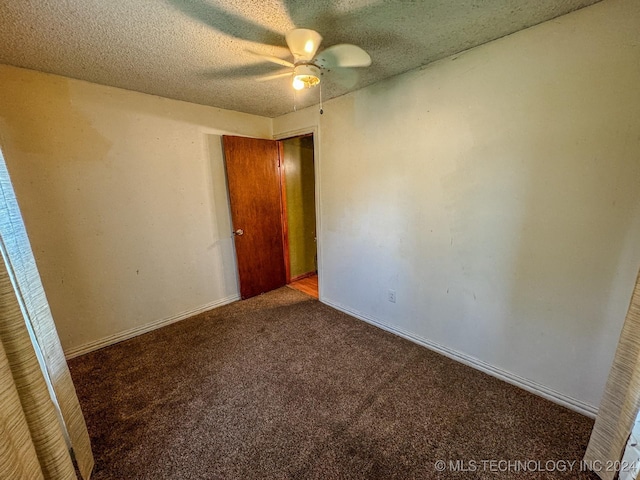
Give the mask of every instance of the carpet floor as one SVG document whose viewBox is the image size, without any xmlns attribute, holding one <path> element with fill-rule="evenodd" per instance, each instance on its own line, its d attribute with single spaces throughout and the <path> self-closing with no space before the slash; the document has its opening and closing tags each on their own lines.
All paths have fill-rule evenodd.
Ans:
<svg viewBox="0 0 640 480">
<path fill-rule="evenodd" d="M 92 441 L 97 464 L 92 479 L 505 479 L 596 479 L 595 475 L 580 470 L 580 463 L 594 421 L 590 419 L 332 309 L 293 289 L 283 288 L 252 299 L 231 304 L 69 361 Z"/>
</svg>

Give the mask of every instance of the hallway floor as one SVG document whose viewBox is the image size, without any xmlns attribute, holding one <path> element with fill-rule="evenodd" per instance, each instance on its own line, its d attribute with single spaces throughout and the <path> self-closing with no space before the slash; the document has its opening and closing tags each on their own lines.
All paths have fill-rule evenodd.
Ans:
<svg viewBox="0 0 640 480">
<path fill-rule="evenodd" d="M 302 292 L 315 298 L 318 299 L 319 296 L 318 291 L 318 277 L 316 273 L 314 275 L 298 280 L 289 284 L 289 287 Z"/>
</svg>

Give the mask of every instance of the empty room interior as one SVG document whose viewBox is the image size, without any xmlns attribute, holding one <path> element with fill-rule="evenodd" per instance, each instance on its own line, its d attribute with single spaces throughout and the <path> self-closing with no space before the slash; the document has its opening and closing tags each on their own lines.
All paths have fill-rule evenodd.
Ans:
<svg viewBox="0 0 640 480">
<path fill-rule="evenodd" d="M 640 467 L 640 287 L 640 5 L 638 0 L 451 1 L 141 0 L 122 2 L 33 0 L 0 4 L 0 248 L 2 252 L 0 327 L 1 478 L 161 479 L 523 478 L 636 479 Z"/>
</svg>

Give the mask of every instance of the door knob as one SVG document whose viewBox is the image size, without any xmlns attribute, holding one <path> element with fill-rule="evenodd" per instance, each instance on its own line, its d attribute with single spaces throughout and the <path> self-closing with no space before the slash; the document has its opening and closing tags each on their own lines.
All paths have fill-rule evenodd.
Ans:
<svg viewBox="0 0 640 480">
<path fill-rule="evenodd" d="M 232 232 L 234 235 L 241 236 L 245 233 L 244 232 L 242 229 L 238 229 Z"/>
</svg>

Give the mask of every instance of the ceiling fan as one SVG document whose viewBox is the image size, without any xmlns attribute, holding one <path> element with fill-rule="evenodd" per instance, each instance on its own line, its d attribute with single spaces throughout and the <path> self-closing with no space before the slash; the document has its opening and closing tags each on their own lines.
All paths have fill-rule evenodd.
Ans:
<svg viewBox="0 0 640 480">
<path fill-rule="evenodd" d="M 371 59 L 368 53 L 358 46 L 350 44 L 338 44 L 329 47 L 316 54 L 322 40 L 322 36 L 314 30 L 298 28 L 290 31 L 285 36 L 286 42 L 293 56 L 293 63 L 275 56 L 267 55 L 256 52 L 250 52 L 270 62 L 287 67 L 288 71 L 266 76 L 258 77 L 257 81 L 266 81 L 291 76 L 293 88 L 297 90 L 314 87 L 320 83 L 320 78 L 323 70 L 329 71 L 336 68 L 368 67 L 371 63 Z"/>
</svg>

